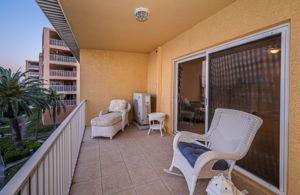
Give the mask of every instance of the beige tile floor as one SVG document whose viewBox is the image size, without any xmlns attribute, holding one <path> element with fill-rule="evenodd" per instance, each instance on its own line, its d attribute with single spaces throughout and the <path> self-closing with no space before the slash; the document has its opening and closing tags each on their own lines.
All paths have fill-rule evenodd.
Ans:
<svg viewBox="0 0 300 195">
<path fill-rule="evenodd" d="M 91 129 L 88 127 L 85 132 L 70 193 L 72 195 L 107 195 L 111 194 L 118 195 L 159 195 L 172 194 L 185 195 L 189 193 L 184 178 L 168 174 L 163 171 L 163 168 L 168 168 L 171 162 L 172 156 L 172 146 L 173 136 L 167 135 L 161 137 L 158 132 L 153 132 L 148 136 L 146 131 L 141 131 L 132 126 L 125 128 L 125 132 L 119 132 L 112 140 L 105 138 L 90 139 Z M 234 181 L 238 187 L 246 188 L 251 194 L 257 195 L 264 194 L 261 192 L 234 176 Z M 209 180 L 199 180 L 194 194 L 206 194 L 205 190 Z"/>
</svg>

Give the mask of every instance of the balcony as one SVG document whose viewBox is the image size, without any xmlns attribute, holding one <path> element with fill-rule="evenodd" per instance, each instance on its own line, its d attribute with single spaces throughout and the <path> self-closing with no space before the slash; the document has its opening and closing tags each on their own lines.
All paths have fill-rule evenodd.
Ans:
<svg viewBox="0 0 300 195">
<path fill-rule="evenodd" d="M 67 100 L 61 100 L 62 104 L 63 102 L 65 106 L 72 106 L 76 105 L 76 99 L 71 99 Z"/>
<path fill-rule="evenodd" d="M 74 92 L 77 90 L 76 86 L 72 85 L 51 85 L 50 88 L 53 88 L 57 90 L 58 91 L 71 92 L 75 91 Z"/>
<path fill-rule="evenodd" d="M 65 77 L 75 77 L 77 76 L 77 72 L 76 71 L 72 71 L 58 70 L 50 70 L 50 76 Z"/>
<path fill-rule="evenodd" d="M 63 40 L 61 40 L 50 38 L 50 45 L 60 46 L 63 47 L 67 47 L 67 46 Z"/>
<path fill-rule="evenodd" d="M 164 168 L 168 168 L 172 160 L 173 150 L 172 146 L 173 136 L 166 134 L 162 137 L 157 133 L 153 133 L 147 137 L 147 131 L 141 131 L 132 126 L 126 128 L 124 132 L 120 132 L 111 140 L 104 138 L 91 139 L 91 127 L 85 128 L 85 110 L 86 104 L 83 100 L 56 130 L 3 189 L 0 194 L 51 194 L 73 195 L 78 194 L 82 195 L 97 194 L 170 194 L 188 194 L 188 189 L 184 178 L 168 174 L 163 171 Z M 233 182 L 241 189 L 247 189 L 250 194 L 264 194 L 259 189 L 255 188 L 250 184 L 243 182 L 238 175 L 233 174 Z M 209 180 L 198 180 L 195 194 L 204 194 L 207 185 Z"/>
<path fill-rule="evenodd" d="M 28 68 L 31 69 L 39 69 L 39 66 L 37 65 L 28 65 Z"/>
<path fill-rule="evenodd" d="M 54 54 L 50 54 L 50 60 L 53 61 L 63 62 L 70 63 L 77 63 L 77 60 L 74 58 L 76 57 L 66 56 Z"/>
<path fill-rule="evenodd" d="M 31 76 L 39 76 L 39 72 L 28 72 L 28 75 Z"/>
</svg>

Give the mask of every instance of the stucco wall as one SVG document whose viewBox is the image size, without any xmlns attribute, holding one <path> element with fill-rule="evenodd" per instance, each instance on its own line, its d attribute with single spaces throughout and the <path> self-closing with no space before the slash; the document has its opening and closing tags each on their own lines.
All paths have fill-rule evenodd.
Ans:
<svg viewBox="0 0 300 195">
<path fill-rule="evenodd" d="M 172 131 L 172 124 L 173 68 L 174 59 L 224 43 L 280 24 L 290 22 L 291 26 L 290 57 L 290 70 L 289 79 L 290 83 L 289 92 L 289 141 L 288 184 L 288 194 L 298 194 L 300 190 L 300 127 L 300 82 L 299 82 L 300 68 L 300 0 L 238 0 L 237 1 L 210 17 L 191 28 L 162 46 L 162 69 L 161 92 L 160 111 L 167 113 L 169 117 L 167 122 L 168 130 Z"/>
<path fill-rule="evenodd" d="M 132 102 L 132 94 L 135 92 L 147 92 L 147 71 L 148 55 L 144 54 L 97 50 L 81 49 L 80 54 L 81 62 L 80 60 L 81 68 L 81 99 L 87 99 L 87 108 L 86 117 L 87 125 L 90 125 L 89 122 L 92 118 L 98 115 L 100 110 L 108 107 L 111 99 L 125 99 Z"/>
<path fill-rule="evenodd" d="M 157 85 L 157 77 L 156 79 L 157 66 L 156 61 L 157 63 L 157 51 L 155 50 L 149 54 L 148 61 L 148 69 L 147 76 L 148 74 L 147 85 L 147 91 L 152 95 L 156 95 Z"/>
</svg>

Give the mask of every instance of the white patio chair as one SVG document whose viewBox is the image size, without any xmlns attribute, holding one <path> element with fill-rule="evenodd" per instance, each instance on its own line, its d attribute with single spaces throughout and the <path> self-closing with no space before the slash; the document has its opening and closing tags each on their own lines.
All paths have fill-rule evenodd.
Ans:
<svg viewBox="0 0 300 195">
<path fill-rule="evenodd" d="M 251 114 L 240 111 L 228 109 L 216 109 L 210 128 L 207 134 L 202 135 L 183 131 L 176 135 L 173 142 L 173 149 L 174 151 L 172 163 L 169 169 L 163 169 L 167 172 L 175 175 L 184 176 L 186 180 L 190 194 L 192 195 L 195 189 L 196 183 L 198 178 L 211 178 L 221 173 L 228 177 L 231 181 L 231 173 L 236 161 L 242 159 L 247 153 L 249 149 L 257 131 L 262 124 L 263 120 L 258 117 Z M 182 173 L 183 175 L 172 172 L 173 168 L 174 167 L 178 168 Z M 207 147 L 199 142 L 199 141 L 207 142 Z"/>
</svg>

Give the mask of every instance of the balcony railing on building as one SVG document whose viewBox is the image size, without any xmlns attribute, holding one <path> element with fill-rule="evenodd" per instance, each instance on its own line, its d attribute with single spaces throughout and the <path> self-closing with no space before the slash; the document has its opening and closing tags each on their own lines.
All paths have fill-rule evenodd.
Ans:
<svg viewBox="0 0 300 195">
<path fill-rule="evenodd" d="M 76 86 L 72 85 L 52 85 L 49 87 L 56 89 L 58 91 L 76 91 L 77 90 Z"/>
<path fill-rule="evenodd" d="M 28 72 L 28 75 L 31 76 L 39 76 L 39 72 Z"/>
<path fill-rule="evenodd" d="M 66 100 L 59 100 L 63 103 L 64 103 L 65 106 L 72 106 L 76 105 L 76 99 L 70 99 Z"/>
<path fill-rule="evenodd" d="M 28 68 L 35 69 L 39 69 L 39 66 L 37 65 L 28 65 Z"/>
<path fill-rule="evenodd" d="M 50 54 L 50 60 L 53 61 L 65 62 L 70 63 L 75 63 L 77 62 L 75 58 L 70 56 L 66 56 L 54 54 Z"/>
<path fill-rule="evenodd" d="M 76 77 L 76 71 L 72 71 L 58 70 L 50 70 L 50 76 L 54 76 L 65 77 Z"/>
<path fill-rule="evenodd" d="M 58 46 L 67 47 L 67 46 L 63 40 L 54 39 L 50 39 L 50 45 L 54 45 Z"/>
</svg>

